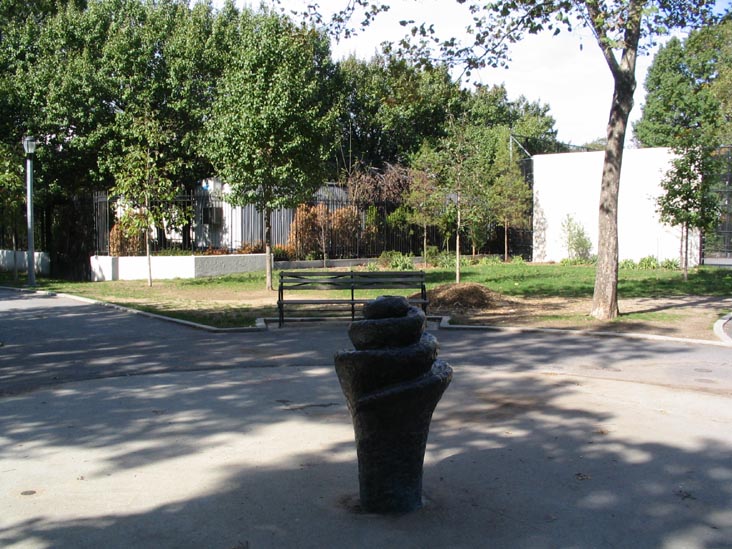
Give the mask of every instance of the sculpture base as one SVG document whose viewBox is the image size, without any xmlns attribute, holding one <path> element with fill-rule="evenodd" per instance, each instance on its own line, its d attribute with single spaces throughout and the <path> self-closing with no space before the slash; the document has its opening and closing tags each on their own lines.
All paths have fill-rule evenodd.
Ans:
<svg viewBox="0 0 732 549">
<path fill-rule="evenodd" d="M 434 364 L 431 371 L 416 380 L 390 387 L 384 391 L 370 394 L 356 402 L 353 411 L 353 420 L 357 446 L 361 506 L 364 512 L 377 513 L 406 513 L 422 507 L 422 482 L 424 457 L 432 414 L 443 393 L 451 381 L 452 370 L 446 363 L 438 360 Z"/>
</svg>

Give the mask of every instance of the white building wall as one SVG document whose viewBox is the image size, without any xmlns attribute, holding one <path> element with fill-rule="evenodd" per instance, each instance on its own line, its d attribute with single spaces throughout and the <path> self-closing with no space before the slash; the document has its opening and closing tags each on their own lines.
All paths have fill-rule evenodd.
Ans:
<svg viewBox="0 0 732 549">
<path fill-rule="evenodd" d="M 533 260 L 539 262 L 558 262 L 569 256 L 561 225 L 568 214 L 581 224 L 593 243 L 592 253 L 597 253 L 599 201 L 604 152 L 585 152 L 533 156 L 534 197 Z M 658 219 L 656 200 L 662 193 L 660 182 L 670 166 L 672 154 L 668 148 L 648 148 L 644 149 L 627 149 L 624 153 L 620 185 L 618 213 L 619 258 L 637 260 L 647 256 L 655 256 L 659 261 L 679 258 L 680 242 L 680 229 L 662 224 Z M 697 264 L 699 237 L 690 235 L 690 264 Z"/>
</svg>

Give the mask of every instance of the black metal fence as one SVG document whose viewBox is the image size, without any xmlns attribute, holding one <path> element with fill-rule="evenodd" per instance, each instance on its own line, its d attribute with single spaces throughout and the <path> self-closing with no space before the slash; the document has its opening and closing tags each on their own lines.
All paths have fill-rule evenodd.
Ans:
<svg viewBox="0 0 732 549">
<path fill-rule="evenodd" d="M 47 252 L 50 256 L 51 276 L 61 278 L 80 280 L 89 278 L 90 273 L 89 258 L 94 249 L 95 222 L 95 213 L 89 195 L 71 196 L 57 196 L 49 197 L 40 191 L 34 205 L 34 250 Z M 0 249 L 11 250 L 27 250 L 27 234 L 28 236 L 25 204 L 20 208 L 0 207 Z"/>
<path fill-rule="evenodd" d="M 341 188 L 329 187 L 321 190 L 313 200 L 293 209 L 274 210 L 271 217 L 272 239 L 275 255 L 283 259 L 321 259 L 324 255 L 331 258 L 377 257 L 386 251 L 396 251 L 406 254 L 421 255 L 423 246 L 423 228 L 405 221 L 398 204 L 388 203 L 365 205 L 350 201 Z M 162 227 L 155 229 L 152 247 L 157 254 L 171 249 L 195 253 L 262 252 L 265 237 L 263 214 L 253 206 L 235 207 L 226 202 L 221 195 L 200 189 L 177 198 L 175 206 L 191 213 L 190 223 L 172 230 Z M 95 193 L 94 198 L 96 255 L 117 254 L 110 246 L 110 236 L 114 231 L 115 222 L 114 201 L 104 193 Z M 511 231 L 512 254 L 531 258 L 531 231 Z M 440 250 L 454 248 L 454 235 L 442 231 L 435 227 L 427 227 L 427 244 Z M 492 238 L 478 249 L 477 253 L 502 253 L 503 232 L 500 227 L 489 227 Z M 463 253 L 472 252 L 469 240 L 463 236 Z"/>
<path fill-rule="evenodd" d="M 702 241 L 702 256 L 704 264 L 712 265 L 716 264 L 723 265 L 732 265 L 732 146 L 726 146 L 721 148 L 719 153 L 722 160 L 720 164 L 720 172 L 716 180 L 713 190 L 718 196 L 721 212 L 719 224 L 714 232 L 705 234 Z"/>
</svg>

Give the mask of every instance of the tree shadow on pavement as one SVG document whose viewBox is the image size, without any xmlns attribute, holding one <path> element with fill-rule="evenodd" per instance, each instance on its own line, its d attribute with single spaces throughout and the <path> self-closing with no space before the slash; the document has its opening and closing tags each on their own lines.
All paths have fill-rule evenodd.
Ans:
<svg viewBox="0 0 732 549">
<path fill-rule="evenodd" d="M 426 507 L 409 515 L 384 517 L 355 513 L 357 474 L 350 421 L 332 368 L 277 368 L 164 374 L 142 378 L 87 381 L 0 400 L 0 422 L 4 512 L 0 545 L 28 544 L 55 547 L 362 547 L 385 546 L 414 547 L 724 547 L 732 537 L 732 479 L 730 421 L 728 399 L 706 395 L 704 403 L 677 391 L 604 380 L 571 378 L 546 372 L 524 371 L 519 367 L 495 368 L 465 364 L 444 352 L 455 368 L 455 379 L 435 413 L 425 466 Z"/>
</svg>

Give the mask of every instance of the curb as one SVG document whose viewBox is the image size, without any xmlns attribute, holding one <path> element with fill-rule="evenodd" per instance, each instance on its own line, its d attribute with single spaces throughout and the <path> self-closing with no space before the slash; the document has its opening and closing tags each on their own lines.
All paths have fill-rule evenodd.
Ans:
<svg viewBox="0 0 732 549">
<path fill-rule="evenodd" d="M 716 336 L 723 342 L 727 345 L 732 346 L 732 338 L 726 333 L 725 329 L 725 325 L 732 320 L 732 312 L 719 319 L 715 324 L 713 329 Z"/>
<path fill-rule="evenodd" d="M 577 336 L 594 337 L 609 337 L 644 340 L 714 346 L 720 347 L 732 347 L 732 339 L 726 333 L 724 329 L 725 325 L 732 320 L 732 313 L 729 313 L 716 322 L 713 329 L 720 341 L 690 339 L 650 334 L 638 334 L 619 332 L 599 332 L 583 330 L 570 330 L 555 328 L 454 325 L 450 324 L 451 316 L 441 316 L 437 328 L 441 330 L 492 331 L 515 333 L 542 333 L 558 335 L 564 334 Z M 90 304 L 108 307 L 118 310 L 151 318 L 182 325 L 212 333 L 239 333 L 268 331 L 267 321 L 277 321 L 272 318 L 256 318 L 254 327 L 244 327 L 220 328 L 130 308 L 124 306 L 73 295 L 26 288 L 17 288 L 0 286 L 0 289 L 51 296 L 58 296 Z M 294 320 L 306 320 L 304 319 L 290 319 Z"/>
<path fill-rule="evenodd" d="M 650 334 L 617 332 L 608 332 L 552 328 L 520 327 L 479 326 L 463 325 L 453 325 L 449 324 L 451 317 L 445 315 L 439 325 L 439 329 L 456 330 L 484 330 L 514 333 L 542 333 L 558 335 L 564 334 L 569 335 L 591 337 L 609 337 L 667 342 L 724 347 L 732 346 L 732 340 L 724 333 L 724 338 L 717 332 L 717 328 L 715 323 L 715 333 L 722 341 L 691 339 Z M 728 320 L 732 319 L 732 312 L 729 316 Z M 723 326 L 726 322 L 719 321 Z"/>
<path fill-rule="evenodd" d="M 106 307 L 150 318 L 182 325 L 192 328 L 202 330 L 213 333 L 226 333 L 255 332 L 266 331 L 267 327 L 264 319 L 258 318 L 255 321 L 255 327 L 243 327 L 219 328 L 194 322 L 139 310 L 120 305 L 96 300 L 76 295 L 23 288 L 17 288 L 0 286 L 0 289 L 50 296 L 56 296 L 65 298 L 88 304 Z"/>
</svg>

